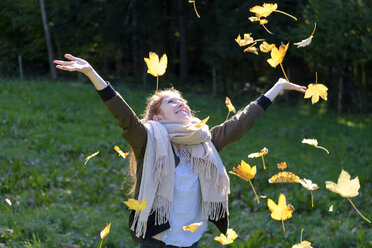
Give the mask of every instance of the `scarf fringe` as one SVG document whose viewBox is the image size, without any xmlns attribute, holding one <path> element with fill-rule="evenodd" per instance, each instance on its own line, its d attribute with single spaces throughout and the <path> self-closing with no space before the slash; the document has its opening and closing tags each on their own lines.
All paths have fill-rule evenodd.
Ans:
<svg viewBox="0 0 372 248">
<path fill-rule="evenodd" d="M 155 225 L 160 225 L 165 223 L 169 220 L 171 213 L 172 205 L 172 201 L 161 195 L 157 194 L 154 203 L 152 210 L 155 211 Z"/>
<path fill-rule="evenodd" d="M 152 171 L 154 178 L 154 179 L 157 184 L 160 180 L 162 176 L 163 177 L 167 175 L 169 173 L 168 168 L 165 162 L 165 161 L 167 157 L 165 156 L 161 156 L 156 160 L 154 165 Z"/>
<path fill-rule="evenodd" d="M 202 204 L 202 211 L 203 217 L 209 219 L 213 220 L 217 220 L 222 218 L 225 217 L 226 213 L 228 215 L 227 203 L 226 201 L 218 202 L 209 202 L 203 201 Z"/>
</svg>

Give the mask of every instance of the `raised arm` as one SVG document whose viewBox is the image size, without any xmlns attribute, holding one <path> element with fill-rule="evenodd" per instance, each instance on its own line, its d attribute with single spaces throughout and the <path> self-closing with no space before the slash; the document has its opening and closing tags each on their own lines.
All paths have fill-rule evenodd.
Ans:
<svg viewBox="0 0 372 248">
<path fill-rule="evenodd" d="M 228 120 L 221 124 L 212 128 L 211 131 L 212 137 L 212 141 L 218 151 L 222 150 L 225 146 L 240 139 L 250 130 L 262 115 L 266 109 L 279 94 L 284 90 L 295 90 L 303 93 L 306 91 L 306 87 L 287 82 L 286 80 L 281 78 L 272 88 L 263 95 L 260 96 L 257 100 L 252 102 L 243 109 L 238 112 L 238 113 Z"/>
<path fill-rule="evenodd" d="M 69 54 L 65 54 L 65 58 L 70 61 L 55 60 L 56 68 L 67 71 L 76 71 L 81 72 L 89 78 L 97 90 L 106 106 L 118 121 L 120 126 L 123 130 L 123 136 L 131 146 L 137 158 L 140 157 L 144 152 L 147 140 L 147 131 L 135 113 L 120 95 L 120 94 L 116 92 L 110 84 L 106 83 L 87 61 Z"/>
</svg>

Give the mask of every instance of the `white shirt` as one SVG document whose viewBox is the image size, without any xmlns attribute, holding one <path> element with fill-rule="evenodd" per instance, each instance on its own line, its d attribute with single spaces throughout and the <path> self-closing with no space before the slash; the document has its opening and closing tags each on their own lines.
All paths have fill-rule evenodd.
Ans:
<svg viewBox="0 0 372 248">
<path fill-rule="evenodd" d="M 170 221 L 169 219 L 170 228 L 162 233 L 162 240 L 166 245 L 183 246 L 191 246 L 200 239 L 203 233 L 207 230 L 208 224 L 208 220 L 202 218 L 202 207 L 200 185 L 198 175 L 192 172 L 190 167 L 190 163 L 185 163 L 181 157 L 180 162 L 175 169 L 174 193 L 171 216 Z M 183 230 L 183 226 L 187 226 L 193 223 L 198 223 L 203 221 L 203 224 L 194 232 Z"/>
</svg>

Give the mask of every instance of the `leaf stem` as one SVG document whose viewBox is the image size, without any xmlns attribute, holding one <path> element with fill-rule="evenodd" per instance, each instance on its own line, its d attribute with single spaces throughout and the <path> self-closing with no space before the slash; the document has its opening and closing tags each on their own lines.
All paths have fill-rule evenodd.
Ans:
<svg viewBox="0 0 372 248">
<path fill-rule="evenodd" d="M 282 218 L 282 223 L 283 231 L 285 232 L 284 220 Z"/>
<path fill-rule="evenodd" d="M 268 30 L 264 24 L 261 24 L 268 33 L 273 35 L 273 33 L 269 30 Z"/>
<path fill-rule="evenodd" d="M 311 35 L 311 38 L 315 32 L 316 28 L 316 23 L 315 23 L 313 31 Z"/>
<path fill-rule="evenodd" d="M 312 190 L 310 192 L 311 194 L 312 206 L 313 208 L 313 197 Z"/>
<path fill-rule="evenodd" d="M 158 86 L 159 76 L 157 76 L 157 82 L 156 91 L 158 91 Z"/>
<path fill-rule="evenodd" d="M 301 234 L 300 243 L 302 243 L 302 237 L 304 228 L 301 229 Z"/>
<path fill-rule="evenodd" d="M 228 119 L 230 111 L 228 113 L 225 121 Z"/>
<path fill-rule="evenodd" d="M 103 242 L 103 238 L 100 243 L 99 248 L 101 248 Z"/>
<path fill-rule="evenodd" d="M 264 158 L 264 156 L 262 156 L 263 166 L 264 169 L 266 170 Z"/>
<path fill-rule="evenodd" d="M 285 77 L 288 82 L 289 82 L 289 81 L 286 74 L 282 65 L 282 63 L 280 63 L 281 68 Z"/>
<path fill-rule="evenodd" d="M 272 12 L 277 12 L 288 16 L 292 18 L 297 21 L 297 18 L 285 12 L 279 10 L 275 10 Z"/>
<path fill-rule="evenodd" d="M 193 2 L 194 10 L 198 18 L 200 18 L 200 14 L 199 16 L 198 12 L 196 8 L 196 4 L 194 0 Z"/>
<path fill-rule="evenodd" d="M 363 219 L 364 219 L 369 223 L 371 223 L 371 221 L 367 219 L 367 218 L 363 216 L 355 206 L 349 197 L 346 197 L 350 202 L 354 208 Z"/>
<path fill-rule="evenodd" d="M 252 188 L 257 200 L 258 205 L 259 203 L 259 199 L 257 195 L 253 185 L 250 179 L 249 182 Z"/>
<path fill-rule="evenodd" d="M 324 150 L 328 153 L 326 154 L 329 154 L 329 151 L 325 148 L 321 146 L 316 146 L 314 147 L 319 148 Z"/>
</svg>

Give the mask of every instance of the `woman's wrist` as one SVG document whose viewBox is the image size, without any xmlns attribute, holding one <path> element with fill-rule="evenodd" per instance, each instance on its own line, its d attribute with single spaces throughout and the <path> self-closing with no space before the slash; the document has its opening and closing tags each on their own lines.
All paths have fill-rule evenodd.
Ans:
<svg viewBox="0 0 372 248">
<path fill-rule="evenodd" d="M 83 73 L 91 80 L 91 81 L 97 90 L 101 90 L 108 86 L 107 85 L 107 84 L 96 71 L 92 68 L 88 71 Z"/>
</svg>

